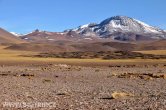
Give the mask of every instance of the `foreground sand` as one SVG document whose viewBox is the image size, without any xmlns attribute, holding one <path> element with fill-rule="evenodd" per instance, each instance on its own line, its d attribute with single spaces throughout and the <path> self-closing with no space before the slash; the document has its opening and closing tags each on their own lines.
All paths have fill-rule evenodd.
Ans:
<svg viewBox="0 0 166 110">
<path fill-rule="evenodd" d="M 3 106 L 4 102 L 28 102 L 32 103 L 39 102 L 54 102 L 56 108 L 41 108 L 46 110 L 51 109 L 66 109 L 99 110 L 106 110 L 115 109 L 120 110 L 129 109 L 133 110 L 138 109 L 150 109 L 154 110 L 161 109 L 163 110 L 166 109 L 166 80 L 164 76 L 166 72 L 166 64 L 136 64 L 138 65 L 132 64 L 127 65 L 119 64 L 100 67 L 100 66 L 87 67 L 83 66 L 73 66 L 62 64 L 34 64 L 32 65 L 16 65 L 8 66 L 2 65 L 0 68 L 0 91 L 0 100 L 1 108 L 12 109 L 8 106 Z M 35 109 L 42 109 L 40 108 L 32 108 Z"/>
<path fill-rule="evenodd" d="M 0 53 L 0 91 L 0 109 L 15 110 L 20 109 L 15 105 L 11 106 L 9 105 L 5 105 L 6 103 L 11 104 L 19 102 L 19 104 L 25 102 L 27 106 L 21 106 L 20 110 L 21 109 L 32 109 L 41 110 L 39 109 L 47 110 L 51 109 L 60 110 L 66 110 L 71 109 L 76 110 L 127 110 L 125 109 L 134 110 L 159 110 L 157 109 L 166 110 L 166 59 L 158 60 L 145 60 L 141 59 L 119 60 L 112 60 L 90 59 L 66 59 L 44 58 L 23 57 L 22 55 L 29 55 L 38 54 L 33 52 L 13 51 L 5 50 L 2 48 L 0 48 L 1 52 Z M 40 108 L 36 106 L 31 106 L 35 103 L 46 103 L 53 102 L 54 107 L 44 107 Z"/>
</svg>

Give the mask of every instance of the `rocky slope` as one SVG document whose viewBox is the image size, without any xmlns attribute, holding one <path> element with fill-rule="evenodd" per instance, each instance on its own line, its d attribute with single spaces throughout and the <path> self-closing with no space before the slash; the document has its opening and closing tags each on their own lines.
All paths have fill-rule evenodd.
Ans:
<svg viewBox="0 0 166 110">
<path fill-rule="evenodd" d="M 72 31 L 73 31 L 81 35 L 86 36 L 91 36 L 96 37 L 96 36 L 100 38 L 108 38 L 125 41 L 132 40 L 138 40 L 155 39 L 166 39 L 166 32 L 163 30 L 149 25 L 140 21 L 129 17 L 123 16 L 116 16 L 109 18 L 105 20 L 98 24 L 94 23 L 86 24 L 88 25 L 79 26 L 79 27 L 75 29 L 67 30 L 67 32 Z"/>
<path fill-rule="evenodd" d="M 1 28 L 0 29 L 0 44 L 4 43 L 2 44 L 6 43 L 4 44 L 8 43 L 12 43 L 17 44 L 15 43 L 20 43 L 25 42 L 19 38 L 18 38 L 14 35 L 5 30 Z"/>
</svg>

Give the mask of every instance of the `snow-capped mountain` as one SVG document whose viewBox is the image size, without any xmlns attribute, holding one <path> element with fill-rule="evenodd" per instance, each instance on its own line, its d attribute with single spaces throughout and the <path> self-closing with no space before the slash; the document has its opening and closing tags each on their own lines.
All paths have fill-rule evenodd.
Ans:
<svg viewBox="0 0 166 110">
<path fill-rule="evenodd" d="M 100 38 L 110 38 L 118 40 L 130 40 L 132 36 L 135 37 L 131 39 L 135 40 L 140 38 L 143 39 L 144 39 L 144 36 L 146 40 L 148 38 L 153 39 L 166 39 L 166 32 L 163 30 L 149 25 L 145 23 L 135 19 L 129 17 L 123 16 L 115 16 L 110 18 L 109 18 L 105 20 L 98 24 L 96 23 L 92 23 L 81 26 L 75 29 L 71 29 L 70 31 L 73 31 L 81 35 L 86 36 L 91 36 L 95 37 L 97 36 Z"/>
<path fill-rule="evenodd" d="M 38 41 L 55 41 L 59 39 L 74 40 L 79 40 L 79 41 L 83 40 L 87 39 L 85 40 L 91 39 L 99 41 L 103 40 L 107 40 L 107 42 L 109 38 L 111 40 L 130 41 L 148 40 L 159 39 L 166 39 L 166 31 L 163 30 L 156 27 L 151 26 L 145 23 L 135 19 L 129 17 L 123 16 L 115 16 L 107 19 L 98 24 L 96 23 L 91 23 L 84 25 L 78 27 L 78 28 L 67 30 L 63 32 L 55 32 L 41 31 L 37 29 L 34 31 L 30 33 L 20 36 L 21 38 L 25 40 Z M 13 33 L 14 34 L 18 36 L 17 34 Z"/>
<path fill-rule="evenodd" d="M 20 34 L 13 32 L 9 32 L 12 34 L 17 37 L 22 36 L 22 34 Z"/>
</svg>

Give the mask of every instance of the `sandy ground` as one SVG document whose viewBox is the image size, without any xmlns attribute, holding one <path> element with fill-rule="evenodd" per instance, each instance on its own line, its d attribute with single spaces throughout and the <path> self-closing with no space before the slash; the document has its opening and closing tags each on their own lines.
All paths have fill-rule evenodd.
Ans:
<svg viewBox="0 0 166 110">
<path fill-rule="evenodd" d="M 66 64 L 53 64 L 55 63 L 48 64 L 40 63 L 36 64 L 16 65 L 2 65 L 1 63 L 0 70 L 0 109 L 9 110 L 25 109 L 48 110 L 50 109 L 55 110 L 128 110 L 166 110 L 166 63 L 162 62 L 163 63 L 131 63 L 127 64 L 121 63 L 117 63 L 110 65 L 100 66 L 87 64 L 82 66 L 73 66 Z M 24 103 L 31 105 L 35 103 L 53 103 L 53 106 L 49 105 L 49 107 L 32 106 L 28 106 L 20 108 L 15 106 L 5 105 L 7 103 L 12 103 L 15 102 Z"/>
</svg>

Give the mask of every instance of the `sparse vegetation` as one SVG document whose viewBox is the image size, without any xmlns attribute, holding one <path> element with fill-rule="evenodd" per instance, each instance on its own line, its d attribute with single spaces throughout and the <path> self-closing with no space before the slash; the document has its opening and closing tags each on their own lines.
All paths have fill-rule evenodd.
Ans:
<svg viewBox="0 0 166 110">
<path fill-rule="evenodd" d="M 47 56 L 47 54 L 42 54 L 38 55 L 36 54 L 40 54 L 36 52 L 24 51 L 23 51 L 5 50 L 6 46 L 0 46 L 0 52 L 1 50 L 0 57 L 0 65 L 1 63 L 3 67 L 6 64 L 10 64 L 14 63 L 16 64 L 20 64 L 33 63 L 31 64 L 38 63 L 51 63 L 74 64 L 83 64 L 92 63 L 93 61 L 93 65 L 99 65 L 99 64 L 103 65 L 102 63 L 108 64 L 108 66 L 110 62 L 115 63 L 121 63 L 119 62 L 125 63 L 136 62 L 134 63 L 147 62 L 154 62 L 159 63 L 166 62 L 166 59 L 149 60 L 147 58 L 146 60 L 142 59 L 112 59 L 104 60 L 100 58 L 89 59 L 81 58 L 83 59 L 75 58 L 58 58 Z M 103 52 L 99 52 L 97 53 L 103 54 Z M 29 55 L 28 57 L 26 56 Z M 47 57 L 44 56 L 46 55 Z M 46 58 L 49 57 L 51 58 Z M 35 56 L 37 57 L 34 57 Z"/>
<path fill-rule="evenodd" d="M 141 74 L 139 73 L 124 73 L 120 74 L 112 74 L 112 77 L 123 78 L 138 78 L 147 80 L 154 79 L 160 79 L 158 78 L 162 79 L 166 79 L 166 74 L 160 74 L 146 73 Z M 109 75 L 108 78 L 110 77 Z"/>
<path fill-rule="evenodd" d="M 19 76 L 28 77 L 34 77 L 36 75 L 32 74 L 22 74 Z"/>
<path fill-rule="evenodd" d="M 43 53 L 35 56 L 37 57 L 41 57 L 46 58 L 50 57 L 51 58 L 70 58 L 85 59 L 93 59 L 97 58 L 106 60 L 117 59 L 166 59 L 166 55 L 158 55 L 148 54 L 144 54 L 136 52 L 124 51 L 102 51 L 98 52 L 71 52 L 55 53 Z"/>
<path fill-rule="evenodd" d="M 101 70 L 97 69 L 96 68 L 95 72 L 99 72 Z"/>
<path fill-rule="evenodd" d="M 49 79 L 43 79 L 42 81 L 43 83 L 48 82 L 48 83 L 53 82 Z"/>
<path fill-rule="evenodd" d="M 66 93 L 57 93 L 57 95 L 61 96 L 66 95 Z"/>
</svg>

